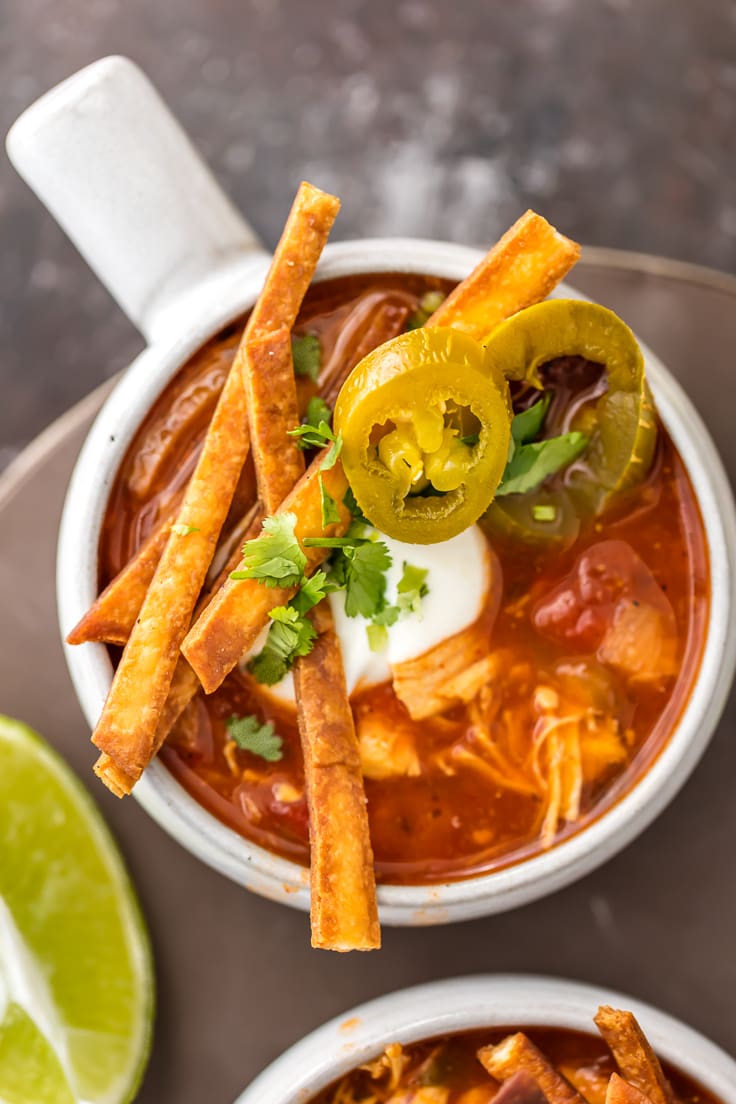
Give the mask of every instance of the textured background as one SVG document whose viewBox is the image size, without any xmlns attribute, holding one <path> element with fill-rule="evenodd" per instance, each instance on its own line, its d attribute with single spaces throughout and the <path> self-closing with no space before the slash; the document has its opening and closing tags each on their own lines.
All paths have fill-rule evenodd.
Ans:
<svg viewBox="0 0 736 1104">
<path fill-rule="evenodd" d="M 84 64 L 112 51 L 130 55 L 150 73 L 226 187 L 268 244 L 276 239 L 296 183 L 303 175 L 340 194 L 345 202 L 334 238 L 384 234 L 436 236 L 469 243 L 489 243 L 526 205 L 534 205 L 567 232 L 585 242 L 657 253 L 732 270 L 736 267 L 736 148 L 732 137 L 736 105 L 736 4 L 731 0 L 459 0 L 451 4 L 411 0 L 143 0 L 0 0 L 0 131 L 40 93 Z M 129 360 L 140 346 L 140 339 L 3 158 L 0 166 L 0 467 L 48 421 Z"/>
</svg>

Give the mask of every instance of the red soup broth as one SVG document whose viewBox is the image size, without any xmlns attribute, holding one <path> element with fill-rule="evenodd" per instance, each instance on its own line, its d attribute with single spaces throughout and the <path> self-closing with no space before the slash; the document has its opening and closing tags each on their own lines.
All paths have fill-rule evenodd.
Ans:
<svg viewBox="0 0 736 1104">
<path fill-rule="evenodd" d="M 396 739 L 395 752 L 409 746 L 415 767 L 410 773 L 367 771 L 366 789 L 377 876 L 380 882 L 425 884 L 479 875 L 526 858 L 572 834 L 615 803 L 654 761 L 676 725 L 697 676 L 709 611 L 709 565 L 703 525 L 689 476 L 667 432 L 660 425 L 655 460 L 646 481 L 619 497 L 601 519 L 582 525 L 573 543 L 554 548 L 495 536 L 491 543 L 503 577 L 500 606 L 488 640 L 503 666 L 502 690 L 488 706 L 481 727 L 503 751 L 505 768 L 477 754 L 478 714 L 464 705 L 423 721 L 413 721 L 388 683 L 356 692 L 352 701 L 358 729 L 377 722 Z M 258 686 L 247 672 L 235 670 L 213 696 L 196 698 L 162 749 L 161 759 L 186 790 L 216 817 L 252 841 L 301 864 L 308 864 L 308 823 L 302 760 L 294 711 Z M 122 463 L 110 495 L 100 542 L 100 585 L 106 586 L 172 508 L 190 472 L 239 340 L 241 323 L 228 327 L 187 362 L 144 419 Z M 667 609 L 671 674 L 655 682 L 623 679 L 601 668 L 586 620 L 590 619 L 579 577 L 581 559 L 593 551 L 615 572 L 628 571 L 633 606 L 640 586 Z M 371 321 L 381 312 L 400 328 L 427 290 L 450 290 L 447 281 L 412 275 L 367 275 L 316 283 L 308 293 L 295 331 L 320 336 L 328 393 L 333 400 L 339 380 L 329 373 L 364 352 Z M 590 769 L 582 788 L 578 819 L 561 823 L 544 839 L 544 787 L 537 790 L 530 749 L 537 719 L 529 710 L 548 689 L 574 698 L 585 687 L 587 710 L 609 709 L 616 723 L 615 753 L 608 762 L 605 740 L 591 739 L 586 754 Z M 606 384 L 600 365 L 554 363 L 546 379 L 555 396 L 551 412 L 600 393 Z M 283 741 L 283 758 L 271 764 L 235 747 L 225 728 L 230 717 L 251 714 L 272 722 Z M 243 473 L 233 516 L 255 497 L 255 478 L 250 458 Z M 302 405 L 317 389 L 309 379 L 298 378 Z M 452 767 L 461 751 L 471 769 Z M 557 617 L 560 592 L 567 614 Z"/>
</svg>

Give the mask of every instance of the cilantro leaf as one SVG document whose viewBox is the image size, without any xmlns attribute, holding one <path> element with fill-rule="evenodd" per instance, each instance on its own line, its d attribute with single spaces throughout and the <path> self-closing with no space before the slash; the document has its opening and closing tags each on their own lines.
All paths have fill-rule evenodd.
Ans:
<svg viewBox="0 0 736 1104">
<path fill-rule="evenodd" d="M 309 401 L 306 414 L 305 422 L 313 427 L 317 427 L 322 422 L 329 424 L 332 419 L 332 411 L 329 405 L 324 399 L 319 396 L 313 396 Z"/>
<path fill-rule="evenodd" d="M 338 434 L 333 440 L 327 454 L 320 465 L 321 470 L 328 470 L 333 468 L 342 450 L 343 442 L 342 435 Z"/>
<path fill-rule="evenodd" d="M 407 322 L 407 330 L 413 330 L 421 327 L 425 325 L 431 316 L 439 307 L 446 297 L 444 293 L 438 290 L 426 292 L 421 298 L 418 306 L 416 310 L 409 318 Z"/>
<path fill-rule="evenodd" d="M 548 393 L 529 408 L 513 417 L 511 427 L 512 439 L 517 444 L 523 444 L 534 440 L 541 430 L 552 396 Z"/>
<path fill-rule="evenodd" d="M 381 652 L 388 646 L 388 633 L 386 627 L 378 623 L 374 622 L 366 625 L 366 632 L 370 650 L 373 652 Z"/>
<path fill-rule="evenodd" d="M 480 435 L 479 433 L 471 434 L 459 437 L 459 441 L 464 444 L 468 446 L 473 446 L 477 444 L 479 440 Z"/>
<path fill-rule="evenodd" d="M 324 486 L 321 474 L 319 475 L 319 482 L 321 501 L 321 507 L 322 525 L 325 527 L 332 524 L 338 524 L 340 521 L 340 514 L 335 500 L 329 493 Z"/>
<path fill-rule="evenodd" d="M 182 536 L 186 536 L 192 533 L 199 532 L 200 528 L 182 523 L 176 523 L 171 526 L 171 531 L 176 534 Z"/>
<path fill-rule="evenodd" d="M 272 622 L 264 647 L 261 652 L 250 660 L 248 669 L 260 683 L 273 685 L 281 680 L 291 668 L 298 657 L 308 655 L 312 648 L 317 634 L 310 620 L 294 606 L 290 604 L 273 608 L 269 613 Z"/>
<path fill-rule="evenodd" d="M 356 499 L 352 488 L 349 486 L 343 498 L 343 503 L 352 515 L 355 520 L 362 521 L 366 521 L 365 516 Z"/>
<path fill-rule="evenodd" d="M 501 483 L 496 492 L 497 497 L 517 493 L 523 493 L 536 489 L 545 479 L 563 469 L 581 454 L 588 445 L 588 438 L 580 432 L 574 431 L 557 437 L 518 446 L 508 464 Z"/>
<path fill-rule="evenodd" d="M 281 737 L 275 734 L 273 722 L 261 723 L 256 716 L 251 715 L 242 717 L 231 716 L 225 724 L 230 737 L 241 750 L 246 750 L 270 762 L 280 761 L 283 757 L 283 741 Z"/>
<path fill-rule="evenodd" d="M 305 613 L 316 605 L 328 594 L 336 589 L 335 585 L 327 579 L 325 572 L 318 570 L 310 578 L 305 578 L 298 592 L 289 604 L 300 613 Z"/>
<path fill-rule="evenodd" d="M 316 425 L 306 423 L 287 431 L 290 436 L 297 438 L 298 447 L 302 449 L 317 448 L 324 448 L 336 439 L 327 421 L 322 420 Z"/>
<path fill-rule="evenodd" d="M 426 581 L 428 574 L 428 569 L 421 569 L 404 561 L 402 576 L 397 586 L 397 605 L 400 612 L 420 614 L 421 599 L 427 595 L 429 591 Z"/>
<path fill-rule="evenodd" d="M 385 544 L 380 541 L 366 541 L 349 548 L 344 548 L 343 555 L 346 561 L 344 568 L 344 577 L 346 592 L 345 609 L 347 616 L 354 617 L 359 614 L 370 620 L 385 607 L 386 578 L 385 573 L 391 565 L 391 556 Z"/>
<path fill-rule="evenodd" d="M 322 420 L 316 426 L 309 424 L 300 425 L 287 431 L 288 435 L 297 438 L 298 447 L 302 449 L 330 447 L 320 466 L 322 471 L 331 469 L 335 464 L 341 452 L 343 443 L 341 434 L 335 435 L 326 421 Z"/>
<path fill-rule="evenodd" d="M 257 579 L 272 587 L 278 586 L 287 588 L 298 584 L 302 578 L 307 559 L 295 534 L 296 515 L 288 511 L 263 519 L 263 534 L 246 542 L 243 547 L 244 568 L 231 573 L 233 580 Z"/>
<path fill-rule="evenodd" d="M 248 670 L 261 685 L 273 686 L 281 682 L 291 668 L 284 657 L 264 646 L 264 649 L 250 660 L 247 665 Z"/>
<path fill-rule="evenodd" d="M 307 377 L 313 381 L 317 381 L 322 361 L 322 352 L 320 338 L 314 334 L 292 335 L 291 342 L 294 371 L 297 376 Z"/>
</svg>

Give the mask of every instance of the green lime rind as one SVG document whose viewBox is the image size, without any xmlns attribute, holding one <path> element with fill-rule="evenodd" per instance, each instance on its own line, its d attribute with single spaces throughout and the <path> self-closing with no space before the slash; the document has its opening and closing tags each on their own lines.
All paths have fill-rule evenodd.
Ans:
<svg viewBox="0 0 736 1104">
<path fill-rule="evenodd" d="M 125 1104 L 135 1098 L 150 1051 L 154 1003 L 153 961 L 146 927 L 120 853 L 102 817 L 86 790 L 60 757 L 28 725 L 0 715 L 0 892 L 26 945 L 40 967 L 65 1033 L 75 1097 L 97 1104 Z"/>
</svg>

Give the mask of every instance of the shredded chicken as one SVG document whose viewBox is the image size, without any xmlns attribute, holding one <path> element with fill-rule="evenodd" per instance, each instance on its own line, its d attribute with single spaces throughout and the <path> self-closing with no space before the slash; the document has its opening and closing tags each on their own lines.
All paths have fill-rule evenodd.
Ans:
<svg viewBox="0 0 736 1104">
<path fill-rule="evenodd" d="M 597 653 L 599 660 L 617 670 L 631 681 L 650 684 L 659 683 L 676 675 L 678 669 L 677 658 L 677 639 L 671 612 L 659 610 L 648 604 L 620 601 L 612 623 L 606 632 Z"/>
<path fill-rule="evenodd" d="M 408 725 L 402 726 L 398 723 L 375 712 L 359 713 L 357 720 L 357 729 L 363 773 L 366 778 L 378 780 L 404 776 L 415 777 L 421 773 L 421 766 L 412 728 Z"/>
</svg>

